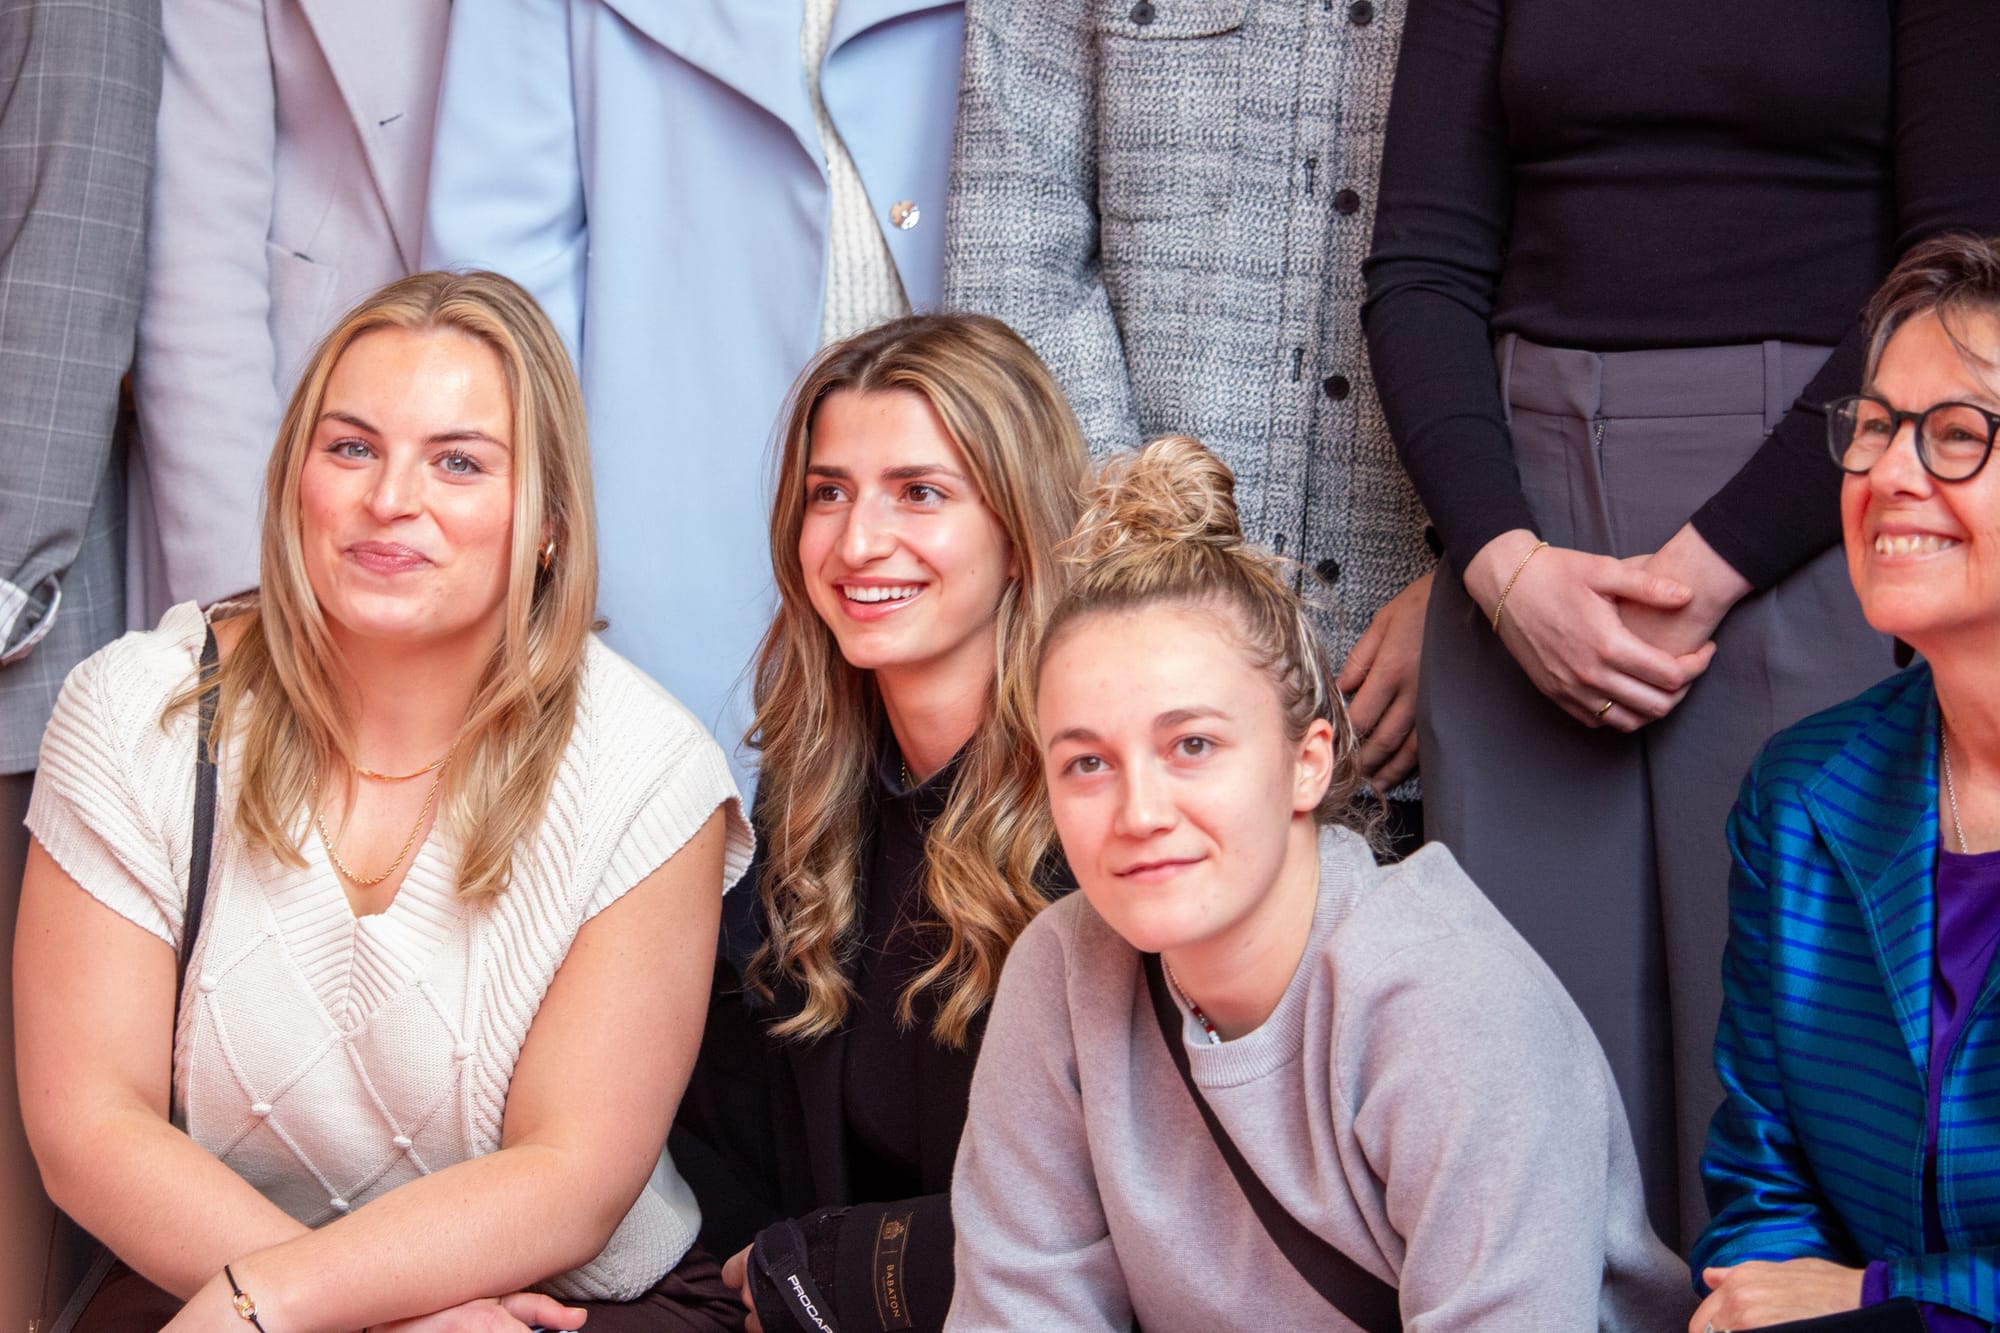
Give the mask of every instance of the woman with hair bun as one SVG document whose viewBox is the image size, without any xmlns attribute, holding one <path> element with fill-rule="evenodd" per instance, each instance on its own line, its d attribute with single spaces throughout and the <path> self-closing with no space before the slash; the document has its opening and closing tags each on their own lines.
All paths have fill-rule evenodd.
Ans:
<svg viewBox="0 0 2000 1333">
<path fill-rule="evenodd" d="M 1032 726 L 1032 628 L 1048 616 L 1060 589 L 1054 548 L 1074 524 L 1087 460 L 1080 433 L 1054 378 L 1022 340 L 998 320 L 958 314 L 899 318 L 830 346 L 800 375 L 783 424 L 770 536 L 780 604 L 756 667 L 759 850 L 750 890 L 731 895 L 706 1034 L 673 1149 L 702 1203 L 707 1244 L 730 1258 L 723 1275 L 743 1291 L 752 1329 L 938 1329 L 950 1302 L 953 1260 L 947 1190 L 988 1005 L 1012 940 L 1065 883 L 1040 792 L 1040 764 Z"/>
<path fill-rule="evenodd" d="M 1054 823 L 1082 892 L 1044 912 L 1015 943 L 997 995 L 954 1182 L 959 1279 L 952 1329 L 1188 1327 L 1665 1328 L 1692 1305 L 1680 1265 L 1648 1228 L 1630 1134 L 1610 1072 L 1590 1029 L 1553 976 L 1440 846 L 1378 868 L 1359 813 L 1357 749 L 1289 564 L 1242 541 L 1229 470 L 1192 439 L 1170 436 L 1109 465 L 1068 553 L 1078 568 L 1040 643 L 1036 714 Z M 1308 1250 L 1324 1259 L 1317 1283 L 1294 1263 Z"/>
</svg>

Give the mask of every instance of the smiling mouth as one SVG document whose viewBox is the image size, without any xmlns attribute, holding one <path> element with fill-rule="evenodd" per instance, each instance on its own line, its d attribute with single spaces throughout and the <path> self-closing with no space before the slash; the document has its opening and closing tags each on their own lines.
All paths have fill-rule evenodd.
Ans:
<svg viewBox="0 0 2000 1333">
<path fill-rule="evenodd" d="M 913 598 L 922 591 L 923 585 L 869 586 L 867 587 L 843 586 L 841 590 L 844 597 L 848 601 L 865 604 L 877 604 Z"/>
<path fill-rule="evenodd" d="M 1958 540 L 1933 534 L 1883 534 L 1877 535 L 1874 541 L 1874 551 L 1877 555 L 1888 556 L 1935 553 L 1959 545 Z"/>
<path fill-rule="evenodd" d="M 1151 878 L 1171 875 L 1198 863 L 1201 857 L 1163 859 L 1136 864 L 1113 872 L 1117 878 Z"/>
</svg>

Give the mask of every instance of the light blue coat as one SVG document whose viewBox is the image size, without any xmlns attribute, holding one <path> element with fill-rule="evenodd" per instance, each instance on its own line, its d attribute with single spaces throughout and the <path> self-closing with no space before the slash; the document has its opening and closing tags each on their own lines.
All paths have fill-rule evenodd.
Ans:
<svg viewBox="0 0 2000 1333">
<path fill-rule="evenodd" d="M 800 59 L 803 0 L 462 0 L 454 5 L 437 124 L 424 253 L 427 266 L 487 266 L 521 281 L 546 307 L 578 361 L 590 417 L 608 642 L 666 685 L 724 742 L 745 780 L 751 655 L 770 617 L 768 450 L 789 384 L 818 347 L 830 208 L 826 165 Z M 822 96 L 880 219 L 901 200 L 918 206 L 917 226 L 884 229 L 906 293 L 919 310 L 938 304 L 945 190 L 954 125 L 963 23 L 957 0 L 840 0 L 821 72 Z"/>
</svg>

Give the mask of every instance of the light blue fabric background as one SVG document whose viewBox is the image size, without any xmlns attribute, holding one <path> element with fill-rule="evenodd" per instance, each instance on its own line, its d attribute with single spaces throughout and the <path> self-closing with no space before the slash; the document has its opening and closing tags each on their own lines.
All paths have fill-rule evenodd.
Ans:
<svg viewBox="0 0 2000 1333">
<path fill-rule="evenodd" d="M 769 617 L 772 592 L 768 551 L 770 445 L 788 386 L 816 349 L 825 279 L 829 208 L 826 166 L 800 58 L 803 0 L 479 0 L 454 6 L 438 117 L 424 255 L 427 266 L 488 266 L 519 280 L 545 305 L 578 361 L 590 416 L 607 640 L 677 695 L 718 736 L 748 791 L 751 656 Z M 918 226 L 884 231 L 912 306 L 934 309 L 939 299 L 946 178 L 953 136 L 963 26 L 962 5 L 931 0 L 841 0 L 821 72 L 822 96 L 880 218 L 904 199 L 921 209 Z"/>
</svg>

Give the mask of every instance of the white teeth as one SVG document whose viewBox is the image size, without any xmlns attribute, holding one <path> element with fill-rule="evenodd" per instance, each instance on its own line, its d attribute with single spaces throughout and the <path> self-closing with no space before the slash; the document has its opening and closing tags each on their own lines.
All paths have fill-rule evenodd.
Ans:
<svg viewBox="0 0 2000 1333">
<path fill-rule="evenodd" d="M 921 590 L 921 585 L 903 585 L 901 586 L 858 587 L 850 586 L 842 589 L 847 600 L 864 603 L 876 603 L 913 597 Z"/>
<path fill-rule="evenodd" d="M 1877 536 L 1874 543 L 1875 554 L 1887 556 L 1937 552 L 1958 545 L 1956 540 L 1932 534 L 1883 534 Z"/>
</svg>

